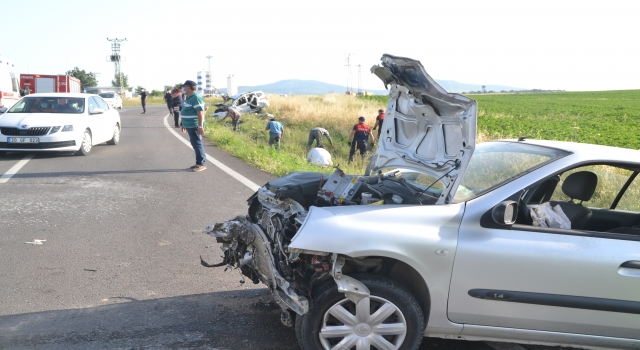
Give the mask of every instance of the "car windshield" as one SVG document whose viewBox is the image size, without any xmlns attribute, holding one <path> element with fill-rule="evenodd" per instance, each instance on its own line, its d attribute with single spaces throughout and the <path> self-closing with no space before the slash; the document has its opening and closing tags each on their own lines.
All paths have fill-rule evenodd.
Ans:
<svg viewBox="0 0 640 350">
<path fill-rule="evenodd" d="M 467 201 L 483 194 L 494 188 L 521 176 L 542 165 L 567 155 L 566 151 L 518 142 L 488 142 L 477 145 L 452 202 L 457 203 Z"/>
<path fill-rule="evenodd" d="M 114 93 L 100 93 L 99 96 L 101 96 L 103 98 L 115 98 Z"/>
<path fill-rule="evenodd" d="M 50 113 L 73 114 L 79 114 L 84 112 L 85 104 L 85 98 L 53 97 L 24 97 L 8 110 L 8 113 Z"/>
</svg>

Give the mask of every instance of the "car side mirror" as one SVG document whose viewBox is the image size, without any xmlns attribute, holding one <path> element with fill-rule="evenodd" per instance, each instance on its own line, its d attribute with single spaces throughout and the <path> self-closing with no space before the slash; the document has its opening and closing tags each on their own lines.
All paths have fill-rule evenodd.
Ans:
<svg viewBox="0 0 640 350">
<path fill-rule="evenodd" d="M 105 110 L 100 108 L 96 108 L 92 110 L 90 114 L 102 114 L 106 111 Z"/>
<path fill-rule="evenodd" d="M 517 202 L 508 200 L 502 202 L 493 208 L 492 213 L 492 217 L 494 221 L 498 224 L 503 225 L 510 225 L 514 224 L 517 218 L 518 207 Z"/>
<path fill-rule="evenodd" d="M 9 109 L 6 107 L 0 107 L 0 114 L 6 113 L 5 112 Z"/>
</svg>

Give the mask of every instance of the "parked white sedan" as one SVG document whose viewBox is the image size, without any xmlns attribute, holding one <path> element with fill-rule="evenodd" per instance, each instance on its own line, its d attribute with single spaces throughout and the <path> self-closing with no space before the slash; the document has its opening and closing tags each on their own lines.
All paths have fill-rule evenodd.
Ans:
<svg viewBox="0 0 640 350">
<path fill-rule="evenodd" d="M 121 125 L 120 115 L 117 110 L 111 107 L 100 97 L 96 95 L 73 93 L 56 93 L 54 94 L 32 94 L 22 99 L 6 112 L 0 116 L 0 155 L 10 152 L 29 151 L 73 151 L 80 155 L 88 155 L 91 151 L 93 145 L 105 142 L 112 145 L 119 144 Z"/>
</svg>

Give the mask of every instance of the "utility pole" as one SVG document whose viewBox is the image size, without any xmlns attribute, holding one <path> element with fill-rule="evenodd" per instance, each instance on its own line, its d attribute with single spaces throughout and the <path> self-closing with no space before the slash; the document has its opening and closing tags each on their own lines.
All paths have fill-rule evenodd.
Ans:
<svg viewBox="0 0 640 350">
<path fill-rule="evenodd" d="M 360 95 L 362 94 L 361 83 L 361 64 L 358 64 L 358 95 Z"/>
<path fill-rule="evenodd" d="M 345 54 L 346 65 L 348 70 L 347 77 L 347 92 L 351 93 L 352 91 L 352 82 L 351 69 L 350 56 L 353 54 L 349 53 L 346 53 L 348 54 Z"/>
<path fill-rule="evenodd" d="M 120 68 L 120 64 L 122 57 L 120 54 L 120 48 L 121 44 L 120 43 L 127 40 L 126 38 L 122 39 L 114 38 L 116 39 L 111 39 L 107 38 L 107 40 L 111 42 L 112 53 L 110 57 L 110 62 L 114 62 L 115 68 L 115 77 L 117 77 L 119 84 L 119 94 L 123 94 L 123 78 L 122 73 Z"/>
</svg>

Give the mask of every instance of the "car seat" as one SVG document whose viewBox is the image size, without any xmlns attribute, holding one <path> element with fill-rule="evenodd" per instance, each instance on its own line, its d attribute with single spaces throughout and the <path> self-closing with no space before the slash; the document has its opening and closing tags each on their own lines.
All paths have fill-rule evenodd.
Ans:
<svg viewBox="0 0 640 350">
<path fill-rule="evenodd" d="M 582 201 L 589 201 L 594 194 L 598 179 L 595 173 L 587 171 L 580 171 L 569 175 L 564 181 L 561 188 L 563 193 L 571 199 L 568 202 L 550 201 L 551 206 L 561 205 L 560 206 L 565 214 L 571 222 L 571 229 L 584 229 L 592 214 L 590 209 L 582 205 Z M 573 200 L 580 200 L 580 203 L 574 203 Z"/>
</svg>

